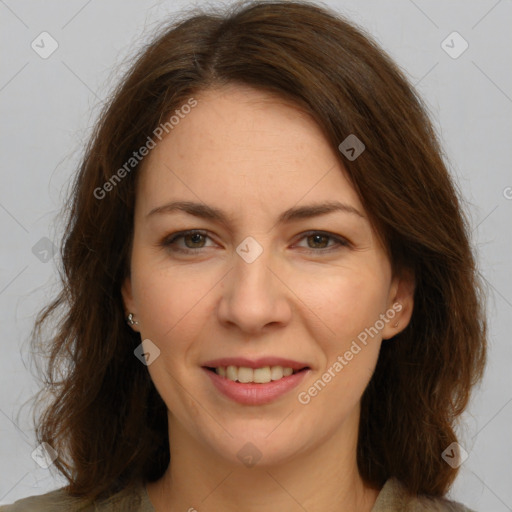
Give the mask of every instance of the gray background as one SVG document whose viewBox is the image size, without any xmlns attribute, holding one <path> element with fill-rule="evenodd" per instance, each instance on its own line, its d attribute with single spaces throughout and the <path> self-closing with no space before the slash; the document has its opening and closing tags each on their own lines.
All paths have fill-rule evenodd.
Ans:
<svg viewBox="0 0 512 512">
<path fill-rule="evenodd" d="M 72 0 L 67 2 L 0 0 L 0 36 L 1 40 L 0 103 L 2 123 L 0 201 L 0 315 L 2 354 L 0 367 L 0 503 L 9 503 L 24 496 L 46 492 L 65 483 L 30 457 L 36 446 L 31 428 L 29 404 L 20 408 L 38 388 L 28 361 L 28 337 L 35 313 L 56 290 L 56 263 L 49 240 L 58 245 L 62 227 L 54 222 L 64 199 L 66 187 L 104 99 L 126 67 L 126 59 L 147 40 L 166 15 L 197 4 L 178 2 Z M 449 1 L 437 0 L 358 1 L 332 0 L 326 3 L 368 30 L 406 72 L 428 104 L 445 149 L 448 162 L 459 183 L 470 210 L 474 242 L 478 250 L 481 271 L 489 285 L 490 357 L 484 382 L 476 392 L 462 430 L 461 443 L 469 454 L 449 495 L 474 509 L 497 512 L 512 510 L 511 461 L 512 388 L 511 384 L 512 346 L 510 339 L 512 311 L 511 232 L 512 196 L 510 164 L 512 121 L 512 6 L 510 0 Z M 30 46 L 43 30 L 49 32 L 60 46 L 51 56 L 44 60 Z M 455 30 L 469 43 L 469 48 L 456 59 L 447 54 L 440 43 Z M 448 39 L 452 54 L 462 48 L 461 41 Z"/>
</svg>

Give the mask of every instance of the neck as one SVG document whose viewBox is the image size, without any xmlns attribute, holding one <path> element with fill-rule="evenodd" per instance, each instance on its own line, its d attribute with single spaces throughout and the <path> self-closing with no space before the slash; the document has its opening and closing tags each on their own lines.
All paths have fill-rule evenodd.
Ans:
<svg viewBox="0 0 512 512">
<path fill-rule="evenodd" d="M 207 449 L 190 436 L 177 421 L 170 416 L 171 445 L 171 462 L 161 480 L 147 484 L 148 494 L 156 512 L 194 511 L 203 512 L 223 511 L 266 512 L 298 511 L 319 512 L 370 512 L 379 492 L 364 482 L 359 474 L 356 461 L 357 429 L 341 430 L 320 445 L 303 452 L 289 461 L 274 465 L 246 467 L 232 462 Z"/>
</svg>

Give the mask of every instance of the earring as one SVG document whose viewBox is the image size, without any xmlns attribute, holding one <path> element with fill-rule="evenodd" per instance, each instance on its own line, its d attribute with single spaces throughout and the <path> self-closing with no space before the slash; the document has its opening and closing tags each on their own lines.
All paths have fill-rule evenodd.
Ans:
<svg viewBox="0 0 512 512">
<path fill-rule="evenodd" d="M 139 323 L 139 322 L 135 320 L 134 321 L 134 317 L 133 313 L 129 313 L 129 314 L 126 321 L 131 326 L 140 324 Z"/>
<path fill-rule="evenodd" d="M 397 322 L 392 326 L 395 328 L 397 328 L 399 324 L 399 322 Z"/>
</svg>

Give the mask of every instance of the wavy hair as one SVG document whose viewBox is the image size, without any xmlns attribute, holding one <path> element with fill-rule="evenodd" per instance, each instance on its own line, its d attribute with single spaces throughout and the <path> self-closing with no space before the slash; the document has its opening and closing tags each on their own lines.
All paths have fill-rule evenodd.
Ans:
<svg viewBox="0 0 512 512">
<path fill-rule="evenodd" d="M 105 497 L 140 480 L 154 481 L 162 475 L 170 462 L 166 408 L 146 369 L 132 354 L 141 337 L 126 325 L 120 287 L 128 273 L 138 164 L 104 194 L 98 192 L 149 138 L 156 128 L 189 98 L 208 88 L 230 83 L 247 85 L 276 95 L 310 112 L 342 163 L 390 257 L 394 272 L 412 271 L 416 284 L 412 320 L 403 332 L 383 344 L 375 372 L 362 398 L 357 459 L 361 477 L 378 487 L 391 477 L 397 477 L 411 493 L 444 496 L 457 473 L 440 455 L 456 439 L 455 422 L 467 405 L 472 387 L 481 379 L 486 359 L 486 329 L 483 298 L 460 195 L 444 163 L 441 149 L 424 104 L 395 63 L 361 30 L 330 10 L 304 1 L 248 1 L 221 10 L 193 11 L 169 24 L 138 55 L 103 110 L 77 172 L 69 198 L 66 234 L 62 244 L 61 293 L 39 313 L 34 329 L 33 343 L 47 355 L 43 394 L 52 398 L 37 403 L 43 408 L 36 423 L 37 441 L 49 443 L 60 454 L 54 465 L 67 478 L 69 494 L 94 499 Z M 350 134 L 356 134 L 367 148 L 359 158 L 349 162 L 336 148 Z M 43 341 L 46 328 L 53 328 L 49 342 Z"/>
</svg>

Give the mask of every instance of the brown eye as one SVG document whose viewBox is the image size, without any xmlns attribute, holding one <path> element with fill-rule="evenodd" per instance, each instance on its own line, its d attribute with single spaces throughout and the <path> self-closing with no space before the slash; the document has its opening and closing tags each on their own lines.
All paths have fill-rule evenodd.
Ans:
<svg viewBox="0 0 512 512">
<path fill-rule="evenodd" d="M 326 235 L 322 234 L 316 234 L 312 235 L 307 236 L 308 242 L 311 242 L 311 245 L 308 245 L 312 248 L 323 248 L 327 247 L 329 240 L 330 237 Z"/>
<path fill-rule="evenodd" d="M 183 238 L 187 247 L 192 249 L 196 248 L 200 248 L 204 246 L 205 240 L 205 236 L 200 233 L 191 233 L 193 234 L 184 235 Z M 190 240 L 191 244 L 189 245 L 186 240 Z"/>
<path fill-rule="evenodd" d="M 207 245 L 207 240 L 211 239 L 205 232 L 193 231 L 183 231 L 171 235 L 162 240 L 161 245 L 171 252 L 186 253 L 190 253 L 199 252 L 200 249 L 211 247 L 212 245 Z"/>
<path fill-rule="evenodd" d="M 313 231 L 304 233 L 300 241 L 306 240 L 306 246 L 302 245 L 297 246 L 306 250 L 306 252 L 317 254 L 329 253 L 340 248 L 349 247 L 350 243 L 342 237 L 331 233 L 318 231 Z"/>
</svg>

